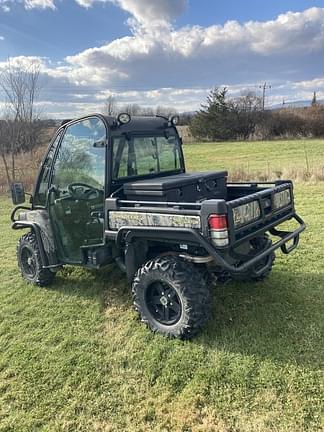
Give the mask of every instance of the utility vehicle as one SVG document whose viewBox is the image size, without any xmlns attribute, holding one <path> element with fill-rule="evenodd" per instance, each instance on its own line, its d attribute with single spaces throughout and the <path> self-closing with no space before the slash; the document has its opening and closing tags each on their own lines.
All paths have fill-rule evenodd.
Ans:
<svg viewBox="0 0 324 432">
<path fill-rule="evenodd" d="M 28 281 L 40 286 L 50 285 L 57 271 L 67 264 L 97 269 L 114 262 L 125 272 L 130 283 L 135 307 L 141 319 L 154 331 L 173 337 L 190 338 L 200 329 L 208 318 L 211 301 L 209 288 L 211 280 L 223 282 L 230 279 L 261 281 L 271 272 L 277 248 L 286 254 L 295 249 L 305 225 L 294 209 L 293 185 L 291 181 L 228 183 L 226 171 L 186 173 L 181 141 L 176 128 L 176 117 L 131 117 L 123 112 L 116 118 L 96 114 L 63 123 L 56 132 L 41 166 L 29 206 L 20 206 L 25 200 L 23 183 L 13 183 L 12 188 L 13 203 L 17 205 L 12 214 L 13 228 L 30 230 L 19 241 L 17 254 L 22 276 Z M 291 219 L 295 220 L 295 227 L 292 231 L 280 230 L 277 226 Z"/>
</svg>

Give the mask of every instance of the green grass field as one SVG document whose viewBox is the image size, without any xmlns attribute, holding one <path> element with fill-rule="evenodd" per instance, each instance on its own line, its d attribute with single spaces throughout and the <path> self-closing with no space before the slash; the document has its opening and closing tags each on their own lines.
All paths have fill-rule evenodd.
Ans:
<svg viewBox="0 0 324 432">
<path fill-rule="evenodd" d="M 191 170 L 212 170 L 216 167 L 229 170 L 240 168 L 251 172 L 258 171 L 270 171 L 274 172 L 290 171 L 298 168 L 311 170 L 319 167 L 323 168 L 324 164 L 324 140 L 318 139 L 310 140 L 289 140 L 244 142 L 210 143 L 184 145 L 185 154 L 188 160 L 187 168 Z"/>
<path fill-rule="evenodd" d="M 114 266 L 97 273 L 75 268 L 67 268 L 59 274 L 53 286 L 46 289 L 27 285 L 20 277 L 15 258 L 15 245 L 21 233 L 10 230 L 9 213 L 11 205 L 8 199 L 0 197 L 0 228 L 2 242 L 0 261 L 0 431 L 131 431 L 225 431 L 229 432 L 320 431 L 324 426 L 321 420 L 321 403 L 323 399 L 323 367 L 324 209 L 324 184 L 298 183 L 295 191 L 298 210 L 309 226 L 302 237 L 299 249 L 287 257 L 279 254 L 273 272 L 267 281 L 257 284 L 230 283 L 213 289 L 213 315 L 204 331 L 192 341 L 168 340 L 152 333 L 141 324 L 132 308 L 129 288 L 122 273 Z M 232 168 L 233 158 L 241 158 L 261 168 L 264 149 L 271 150 L 266 159 L 293 160 L 288 143 L 281 147 L 279 143 L 254 146 L 237 144 L 196 145 L 186 147 L 189 169 Z M 308 143 L 309 152 L 323 158 L 324 141 Z M 229 149 L 234 157 L 223 156 Z M 296 162 L 303 158 L 302 151 Z"/>
</svg>

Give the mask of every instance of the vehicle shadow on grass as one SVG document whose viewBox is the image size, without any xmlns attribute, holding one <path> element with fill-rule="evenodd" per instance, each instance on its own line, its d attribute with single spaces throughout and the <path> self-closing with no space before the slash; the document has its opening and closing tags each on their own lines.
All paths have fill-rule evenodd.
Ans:
<svg viewBox="0 0 324 432">
<path fill-rule="evenodd" d="M 322 345 L 321 325 L 323 313 L 323 305 L 320 300 L 320 294 L 324 286 L 324 273 L 317 274 L 309 273 L 293 273 L 274 270 L 270 277 L 266 281 L 255 283 L 245 283 L 231 282 L 226 285 L 215 287 L 213 294 L 213 315 L 202 335 L 197 338 L 197 342 L 206 346 L 237 353 L 257 356 L 263 358 L 268 358 L 280 362 L 287 362 L 321 368 L 321 357 L 320 352 Z"/>
<path fill-rule="evenodd" d="M 131 299 L 130 290 L 125 275 L 115 264 L 111 264 L 100 270 L 90 270 L 79 267 L 66 266 L 62 271 L 58 272 L 53 284 L 46 289 L 53 290 L 64 295 L 74 296 L 89 300 L 97 301 L 103 309 L 112 303 L 115 305 L 127 305 L 131 306 Z"/>
<path fill-rule="evenodd" d="M 324 283 L 324 274 L 284 272 L 276 268 L 266 281 L 255 283 L 232 282 L 212 288 L 213 296 L 213 306 L 211 318 L 200 334 L 193 339 L 193 343 L 212 349 L 255 356 L 280 362 L 286 362 L 320 368 L 321 357 L 319 353 L 322 342 L 320 329 L 323 310 L 319 297 Z M 118 308 L 121 314 L 132 307 L 131 292 L 125 276 L 115 265 L 110 265 L 99 271 L 90 271 L 79 268 L 67 268 L 59 274 L 55 283 L 49 289 L 67 295 L 80 297 L 98 302 L 100 309 L 105 312 L 108 308 Z M 138 327 L 142 325 L 138 320 Z"/>
</svg>

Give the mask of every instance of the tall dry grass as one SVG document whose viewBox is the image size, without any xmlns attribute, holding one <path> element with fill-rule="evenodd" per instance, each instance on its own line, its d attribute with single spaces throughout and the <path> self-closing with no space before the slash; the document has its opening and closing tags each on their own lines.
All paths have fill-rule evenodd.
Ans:
<svg viewBox="0 0 324 432">
<path fill-rule="evenodd" d="M 244 168 L 238 167 L 234 168 L 229 171 L 229 180 L 234 182 L 237 181 L 243 182 L 246 181 L 272 181 L 280 179 L 288 179 L 299 182 L 310 182 L 315 183 L 324 181 L 324 165 L 319 166 L 315 167 L 308 168 L 310 169 L 299 167 L 286 167 L 282 169 L 270 170 L 263 171 L 259 170 L 248 170 Z"/>
<path fill-rule="evenodd" d="M 30 153 L 25 153 L 17 155 L 16 159 L 15 180 L 23 182 L 27 191 L 31 191 L 33 188 L 37 174 L 43 158 L 44 154 L 46 150 L 46 147 L 41 147 L 36 150 Z M 3 162 L 0 158 L 0 193 L 5 194 L 8 190 L 8 184 Z"/>
<path fill-rule="evenodd" d="M 38 171 L 45 153 L 57 127 L 48 126 L 41 131 L 38 138 L 39 146 L 30 152 L 23 153 L 16 155 L 15 166 L 16 166 L 15 173 L 15 180 L 24 182 L 27 191 L 31 191 L 33 187 Z M 0 158 L 0 194 L 8 191 L 8 182 L 2 158 Z M 9 165 L 10 174 L 12 177 L 12 173 Z"/>
</svg>

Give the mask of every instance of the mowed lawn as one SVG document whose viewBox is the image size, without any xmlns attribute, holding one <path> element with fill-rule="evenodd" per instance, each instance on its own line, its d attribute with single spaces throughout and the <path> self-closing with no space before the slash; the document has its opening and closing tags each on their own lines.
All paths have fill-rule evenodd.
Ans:
<svg viewBox="0 0 324 432">
<path fill-rule="evenodd" d="M 309 229 L 302 235 L 299 249 L 287 257 L 278 253 L 275 267 L 269 279 L 259 284 L 230 283 L 213 288 L 213 315 L 203 332 L 192 341 L 169 340 L 153 334 L 140 323 L 131 305 L 130 290 L 123 275 L 114 265 L 98 273 L 69 267 L 59 274 L 53 286 L 44 290 L 27 284 L 20 277 L 15 258 L 16 241 L 22 233 L 10 230 L 9 212 L 12 206 L 7 198 L 0 198 L 0 229 L 2 244 L 0 251 L 0 431 L 202 431 L 252 432 L 281 431 L 320 431 L 324 426 L 321 416 L 321 403 L 323 399 L 323 367 L 324 209 L 324 184 L 298 183 L 295 190 L 298 211 L 307 223 Z M 245 159 L 247 153 L 252 166 L 254 158 L 261 167 L 261 159 L 282 158 L 295 164 L 286 146 L 264 143 L 270 154 L 262 156 L 262 143 L 252 153 L 250 144 L 191 145 L 185 149 L 190 169 L 231 168 L 234 157 Z M 308 148 L 314 159 L 323 157 L 324 143 L 308 141 Z M 232 160 L 225 154 L 228 148 L 232 155 Z"/>
</svg>

